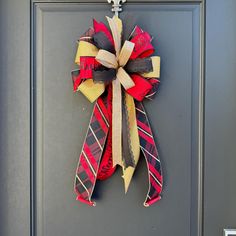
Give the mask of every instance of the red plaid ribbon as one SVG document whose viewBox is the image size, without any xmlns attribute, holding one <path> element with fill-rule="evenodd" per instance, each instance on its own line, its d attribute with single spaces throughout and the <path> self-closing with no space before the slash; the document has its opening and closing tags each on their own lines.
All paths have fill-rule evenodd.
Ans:
<svg viewBox="0 0 236 236">
<path fill-rule="evenodd" d="M 91 201 L 92 194 L 94 189 L 99 169 L 100 162 L 103 152 L 109 129 L 110 123 L 109 124 L 110 119 L 108 110 L 110 105 L 109 106 L 108 97 L 111 97 L 111 92 L 108 92 L 108 95 L 103 95 L 98 98 L 95 104 L 94 108 L 90 122 L 85 140 L 83 145 L 81 154 L 80 158 L 76 172 L 75 185 L 75 190 L 78 195 L 77 199 L 90 205 L 94 205 L 95 203 Z"/>
<path fill-rule="evenodd" d="M 137 122 L 140 141 L 140 147 L 146 160 L 148 171 L 149 183 L 149 187 L 146 200 L 145 201 L 143 205 L 148 206 L 152 204 L 161 199 L 160 195 L 162 190 L 163 180 L 162 176 L 161 165 L 157 149 L 148 119 L 144 108 L 141 102 L 136 101 L 135 103 L 136 111 L 136 116 Z"/>
</svg>

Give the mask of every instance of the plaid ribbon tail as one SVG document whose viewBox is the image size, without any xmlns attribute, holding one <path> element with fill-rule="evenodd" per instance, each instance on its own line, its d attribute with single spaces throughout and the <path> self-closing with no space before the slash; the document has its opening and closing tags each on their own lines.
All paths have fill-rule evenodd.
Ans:
<svg viewBox="0 0 236 236">
<path fill-rule="evenodd" d="M 99 168 L 98 172 L 97 179 L 102 180 L 108 179 L 111 175 L 112 176 L 116 169 L 116 167 L 113 167 L 112 152 L 112 130 L 110 127 L 108 134 L 105 146 L 105 148 Z M 111 128 L 112 126 L 112 85 L 108 85 L 108 89 L 107 110 L 109 118 L 109 122 Z"/>
<path fill-rule="evenodd" d="M 109 129 L 109 131 L 108 135 L 104 152 L 102 158 L 99 168 L 97 178 L 99 180 L 105 180 L 112 176 L 116 169 L 116 167 L 117 166 L 113 167 L 112 154 L 112 136 L 111 129 Z"/>
<path fill-rule="evenodd" d="M 148 192 L 146 198 L 144 202 L 144 206 L 147 207 L 151 205 L 157 201 L 161 199 L 161 196 L 163 181 L 161 166 L 157 149 L 152 132 L 145 110 L 141 102 L 135 101 L 136 112 L 136 116 L 138 128 L 139 137 L 140 141 L 140 147 L 146 160 L 148 172 L 149 184 Z"/>
<path fill-rule="evenodd" d="M 109 123 L 109 118 L 107 106 L 108 95 L 104 94 L 98 98 L 94 106 L 94 108 L 89 125 L 86 137 L 83 145 L 78 164 L 76 172 L 74 187 L 75 191 L 77 195 L 77 200 L 87 204 L 95 206 L 95 203 L 91 199 L 93 193 L 97 178 L 100 163 L 103 152 L 105 145 L 109 129 L 110 124 Z"/>
</svg>

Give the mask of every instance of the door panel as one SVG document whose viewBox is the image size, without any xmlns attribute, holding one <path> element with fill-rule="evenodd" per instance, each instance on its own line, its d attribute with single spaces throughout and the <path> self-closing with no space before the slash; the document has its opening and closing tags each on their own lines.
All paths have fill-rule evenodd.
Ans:
<svg viewBox="0 0 236 236">
<path fill-rule="evenodd" d="M 164 188 L 162 200 L 149 208 L 144 208 L 142 204 L 147 190 L 147 171 L 142 157 L 128 193 L 125 196 L 120 170 L 111 179 L 103 182 L 98 182 L 94 193 L 97 204 L 95 208 L 89 207 L 76 201 L 73 186 L 75 171 L 83 141 L 86 132 L 92 109 L 92 105 L 80 94 L 73 94 L 70 72 L 73 68 L 76 49 L 76 40 L 92 23 L 92 17 L 103 21 L 105 15 L 112 15 L 109 11 L 110 7 L 106 4 L 50 3 L 34 3 L 32 10 L 33 17 L 32 34 L 32 81 L 34 90 L 32 90 L 33 108 L 32 122 L 33 126 L 33 185 L 33 197 L 32 201 L 34 211 L 35 233 L 39 236 L 68 235 L 119 235 L 131 233 L 138 236 L 157 234 L 161 236 L 172 235 L 186 236 L 197 235 L 199 222 L 199 201 L 198 197 L 199 185 L 199 155 L 198 151 L 199 109 L 200 51 L 200 5 L 186 4 L 181 5 L 152 3 L 148 4 L 136 3 L 125 5 L 125 12 L 137 13 L 139 25 L 151 33 L 154 37 L 154 45 L 162 59 L 161 72 L 161 86 L 155 100 L 144 102 L 158 145 L 164 173 Z"/>
</svg>

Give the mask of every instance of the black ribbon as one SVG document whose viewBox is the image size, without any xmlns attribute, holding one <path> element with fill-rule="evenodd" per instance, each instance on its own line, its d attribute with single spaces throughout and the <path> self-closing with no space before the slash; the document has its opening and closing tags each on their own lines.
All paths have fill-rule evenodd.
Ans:
<svg viewBox="0 0 236 236">
<path fill-rule="evenodd" d="M 132 60 L 128 61 L 128 62 L 125 67 L 125 70 L 129 73 L 145 73 L 153 71 L 153 67 L 151 58 L 150 57 L 148 58 L 139 58 Z"/>
<path fill-rule="evenodd" d="M 93 81 L 96 82 L 102 82 L 106 84 L 110 83 L 112 80 L 116 79 L 116 69 L 108 69 L 104 67 L 100 67 L 99 70 L 93 70 Z"/>
<path fill-rule="evenodd" d="M 126 96 L 124 91 L 122 91 L 122 104 L 123 102 L 122 109 L 122 156 L 124 164 L 125 169 L 126 168 L 130 166 L 135 168 L 135 164 L 134 157 L 131 145 L 130 130 L 129 124 L 129 120 L 127 108 L 125 100 L 125 96 Z"/>
<path fill-rule="evenodd" d="M 100 49 L 106 50 L 112 53 L 115 53 L 115 50 L 113 45 L 107 37 L 104 32 L 101 31 L 96 33 L 93 36 L 93 40 L 96 47 Z"/>
<path fill-rule="evenodd" d="M 139 58 L 137 59 L 128 61 L 124 69 L 130 74 L 135 73 L 147 73 L 153 71 L 153 67 L 151 58 Z M 116 75 L 117 71 L 116 69 L 109 69 L 103 66 L 99 66 L 96 70 L 93 70 L 93 78 L 94 82 L 103 82 L 106 84 L 107 84 L 113 80 L 116 79 Z"/>
<path fill-rule="evenodd" d="M 136 16 L 135 16 L 132 14 L 126 14 L 123 19 L 122 21 L 126 23 L 123 24 L 122 35 L 122 44 L 126 41 L 124 40 L 129 40 L 132 32 L 134 29 L 136 25 Z"/>
</svg>

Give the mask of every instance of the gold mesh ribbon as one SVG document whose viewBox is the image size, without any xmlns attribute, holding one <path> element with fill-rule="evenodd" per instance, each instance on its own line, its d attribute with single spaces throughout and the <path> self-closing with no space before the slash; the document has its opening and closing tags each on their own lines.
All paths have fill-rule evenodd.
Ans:
<svg viewBox="0 0 236 236">
<path fill-rule="evenodd" d="M 91 56 L 95 57 L 96 56 L 98 52 L 98 48 L 92 44 L 88 42 L 84 41 L 79 41 L 78 47 L 75 60 L 75 63 L 79 65 L 80 63 L 80 57 L 83 56 Z"/>
<path fill-rule="evenodd" d="M 140 154 L 140 147 L 138 131 L 137 126 L 136 113 L 134 101 L 133 97 L 126 93 L 125 96 L 125 100 L 127 108 L 129 124 L 130 131 L 129 129 L 130 134 L 131 150 L 133 154 L 135 165 L 136 166 L 138 162 Z M 135 167 L 132 167 L 130 166 L 126 168 L 122 167 L 123 171 L 123 176 L 122 176 L 124 180 L 125 192 L 126 193 L 128 189 L 130 183 L 135 170 Z"/>
</svg>

